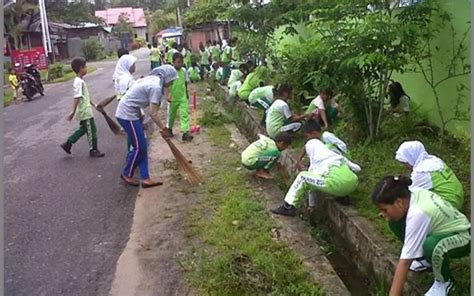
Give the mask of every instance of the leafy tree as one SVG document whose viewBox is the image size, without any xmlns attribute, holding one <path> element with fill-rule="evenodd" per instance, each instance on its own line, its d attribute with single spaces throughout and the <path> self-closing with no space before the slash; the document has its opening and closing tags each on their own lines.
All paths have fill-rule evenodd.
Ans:
<svg viewBox="0 0 474 296">
<path fill-rule="evenodd" d="M 416 39 L 409 40 L 413 48 L 411 52 L 411 57 L 413 61 L 413 66 L 410 70 L 417 73 L 421 73 L 425 81 L 428 85 L 434 97 L 436 108 L 441 124 L 441 132 L 440 143 L 443 143 L 446 130 L 448 124 L 453 121 L 470 121 L 470 114 L 469 110 L 463 109 L 463 103 L 470 90 L 465 84 L 459 83 L 456 87 L 455 93 L 457 93 L 456 99 L 453 102 L 453 115 L 448 117 L 446 109 L 442 108 L 441 104 L 442 98 L 440 92 L 440 87 L 456 78 L 461 76 L 470 75 L 470 60 L 467 53 L 470 29 L 470 24 L 460 37 L 456 33 L 452 20 L 452 16 L 442 9 L 438 1 L 431 1 L 427 0 L 415 6 L 408 8 L 402 12 L 400 16 L 402 21 L 408 24 L 419 33 Z M 448 45 L 443 49 L 435 42 L 441 32 L 447 29 L 450 33 L 448 39 L 442 41 Z M 443 59 L 439 59 L 438 56 L 443 56 Z"/>
<path fill-rule="evenodd" d="M 130 24 L 128 15 L 125 13 L 121 13 L 119 16 L 118 21 L 116 24 L 113 29 L 113 33 L 116 34 L 121 41 L 122 43 L 122 47 L 126 47 L 127 40 L 130 40 L 134 32 L 134 29 L 131 24 Z"/>
<path fill-rule="evenodd" d="M 14 41 L 15 48 L 20 48 L 21 46 L 20 37 L 21 39 L 22 29 L 21 22 L 27 14 L 30 14 L 30 21 L 34 13 L 39 9 L 37 5 L 32 3 L 27 0 L 18 0 L 7 8 L 6 8 L 4 13 L 5 23 L 5 27 L 6 31 L 10 34 Z"/>
<path fill-rule="evenodd" d="M 95 16 L 94 10 L 94 6 L 86 2 L 81 1 L 76 3 L 68 3 L 67 0 L 60 0 L 58 1 L 50 0 L 45 1 L 48 18 L 49 21 L 62 22 L 74 25 L 77 25 L 81 23 L 88 22 L 102 24 L 103 20 Z"/>
<path fill-rule="evenodd" d="M 155 10 L 151 15 L 147 16 L 147 22 L 151 33 L 154 34 L 168 27 L 177 25 L 176 20 L 174 13 L 168 13 L 163 10 Z"/>
</svg>

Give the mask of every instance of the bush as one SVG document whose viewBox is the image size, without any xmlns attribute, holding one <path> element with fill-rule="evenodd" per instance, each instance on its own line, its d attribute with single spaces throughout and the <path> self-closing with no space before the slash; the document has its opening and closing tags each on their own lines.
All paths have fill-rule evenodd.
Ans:
<svg viewBox="0 0 474 296">
<path fill-rule="evenodd" d="M 104 58 L 105 53 L 103 45 L 97 40 L 95 39 L 87 39 L 82 42 L 83 50 L 86 60 L 98 60 Z"/>
<path fill-rule="evenodd" d="M 64 64 L 60 63 L 56 63 L 49 65 L 49 69 L 48 67 L 49 73 L 49 79 L 52 80 L 59 78 L 64 76 L 65 73 L 64 68 Z"/>
<path fill-rule="evenodd" d="M 135 37 L 133 44 L 137 46 L 138 46 L 138 48 L 144 47 L 146 45 L 146 41 L 145 38 L 141 37 L 137 37 L 136 39 Z"/>
</svg>

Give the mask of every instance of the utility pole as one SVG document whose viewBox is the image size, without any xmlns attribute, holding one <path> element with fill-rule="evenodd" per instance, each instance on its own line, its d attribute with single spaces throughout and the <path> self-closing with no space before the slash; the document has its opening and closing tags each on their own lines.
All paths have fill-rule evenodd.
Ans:
<svg viewBox="0 0 474 296">
<path fill-rule="evenodd" d="M 53 51 L 49 32 L 49 28 L 47 18 L 46 10 L 44 0 L 39 0 L 39 4 L 40 16 L 42 31 L 43 46 L 45 50 L 45 54 L 50 55 L 48 54 L 52 53 L 52 62 L 54 62 L 54 51 Z"/>
</svg>

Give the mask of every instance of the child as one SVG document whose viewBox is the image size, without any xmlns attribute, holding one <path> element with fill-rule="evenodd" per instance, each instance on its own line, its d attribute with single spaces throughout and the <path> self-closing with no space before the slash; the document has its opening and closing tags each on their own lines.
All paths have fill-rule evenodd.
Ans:
<svg viewBox="0 0 474 296">
<path fill-rule="evenodd" d="M 153 46 L 150 50 L 151 71 L 152 70 L 161 65 L 160 61 L 161 57 L 161 53 L 158 47 L 156 41 L 155 43 L 154 41 Z"/>
<path fill-rule="evenodd" d="M 20 85 L 18 81 L 18 78 L 13 68 L 10 68 L 9 71 L 9 78 L 8 76 L 10 87 L 12 88 L 13 96 L 13 101 L 16 103 L 20 103 L 21 98 L 19 90 L 20 89 Z"/>
<path fill-rule="evenodd" d="M 220 62 L 220 49 L 216 41 L 213 41 L 213 46 L 211 46 L 212 61 L 215 63 Z"/>
<path fill-rule="evenodd" d="M 227 40 L 223 40 L 223 44 L 222 51 L 221 59 L 223 66 L 223 73 L 219 83 L 222 85 L 226 85 L 226 83 L 230 73 L 230 66 L 232 55 L 232 44 L 227 42 Z"/>
<path fill-rule="evenodd" d="M 423 144 L 418 141 L 404 141 L 396 151 L 395 159 L 404 164 L 407 169 L 411 171 L 411 176 L 412 184 L 409 189 L 412 191 L 416 188 L 423 188 L 434 192 L 445 199 L 456 208 L 460 209 L 464 202 L 464 194 L 462 185 L 452 170 L 439 158 L 433 155 L 428 154 Z"/>
<path fill-rule="evenodd" d="M 172 82 L 169 93 L 171 101 L 168 107 L 168 111 L 167 126 L 169 134 L 173 134 L 172 130 L 177 111 L 179 110 L 180 124 L 181 122 L 182 140 L 192 142 L 193 136 L 189 134 L 189 107 L 188 100 L 187 81 L 187 77 L 186 72 L 183 67 L 183 56 L 179 53 L 175 53 L 173 56 L 173 64 L 178 74 L 178 78 Z"/>
<path fill-rule="evenodd" d="M 211 71 L 209 72 L 209 76 L 213 81 L 217 80 L 216 75 L 217 75 L 217 71 L 219 68 L 219 63 L 217 62 L 213 62 L 213 64 L 211 66 Z"/>
<path fill-rule="evenodd" d="M 389 221 L 403 222 L 404 233 L 398 232 L 393 232 L 403 243 L 400 257 L 390 289 L 390 295 L 402 295 L 404 286 L 410 266 L 415 259 L 423 257 L 432 265 L 435 282 L 425 295 L 448 295 L 454 284 L 452 275 L 449 266 L 449 260 L 469 256 L 470 252 L 470 223 L 465 216 L 442 197 L 430 191 L 420 188 L 410 193 L 411 180 L 403 176 L 396 177 L 389 176 L 382 179 L 375 188 L 371 197 L 383 216 Z"/>
<path fill-rule="evenodd" d="M 114 85 L 116 93 L 117 100 L 119 100 L 131 86 L 135 80 L 132 74 L 134 73 L 136 68 L 135 64 L 137 60 L 137 58 L 129 54 L 125 54 L 118 60 L 113 76 Z"/>
<path fill-rule="evenodd" d="M 388 89 L 388 93 L 390 100 L 390 106 L 389 111 L 392 112 L 395 117 L 400 117 L 402 112 L 406 114 L 408 113 L 410 109 L 409 106 L 410 98 L 405 92 L 402 86 L 399 82 L 394 81 L 390 84 Z"/>
<path fill-rule="evenodd" d="M 144 109 L 149 107 L 151 118 L 161 130 L 162 137 L 167 138 L 171 136 L 166 128 L 162 123 L 159 117 L 159 109 L 164 93 L 165 88 L 169 87 L 172 81 L 178 78 L 177 72 L 173 66 L 169 65 L 163 65 L 154 69 L 147 77 L 137 80 L 131 88 L 125 94 L 120 101 L 115 115 L 119 123 L 124 129 L 128 136 L 129 141 L 133 147 L 128 153 L 126 164 L 121 175 L 121 179 L 127 184 L 133 186 L 138 186 L 139 184 L 133 177 L 135 168 L 139 167 L 142 180 L 142 187 L 145 188 L 162 185 L 162 182 L 150 178 L 148 168 L 147 140 L 144 135 L 143 125 L 140 119 L 141 115 L 140 109 Z"/>
<path fill-rule="evenodd" d="M 279 132 L 296 132 L 300 129 L 302 125 L 299 121 L 303 119 L 308 116 L 306 114 L 300 115 L 293 115 L 291 111 L 287 102 L 291 99 L 293 89 L 291 85 L 287 84 L 281 84 L 277 90 L 278 98 L 279 99 L 275 100 L 267 112 L 266 123 L 266 130 L 268 135 L 273 139 Z M 240 95 L 240 89 L 239 91 L 239 97 Z"/>
<path fill-rule="evenodd" d="M 129 51 L 125 48 L 121 48 L 117 50 L 117 55 L 119 59 L 124 55 L 127 54 L 129 54 Z"/>
<path fill-rule="evenodd" d="M 177 47 L 178 49 L 178 45 L 177 43 L 173 41 L 171 46 L 168 51 L 166 55 L 166 60 L 168 64 L 173 64 L 173 57 L 175 53 L 178 53 Z"/>
<path fill-rule="evenodd" d="M 200 75 L 201 77 L 205 77 L 206 72 L 209 71 L 210 71 L 209 62 L 209 52 L 204 46 L 201 42 L 199 46 L 200 52 L 199 50 L 200 60 L 200 66 L 201 64 Z"/>
<path fill-rule="evenodd" d="M 220 62 L 219 61 L 218 66 L 215 76 L 215 80 L 219 82 L 220 81 L 221 81 L 224 69 L 223 66 L 222 62 Z"/>
<path fill-rule="evenodd" d="M 308 140 L 305 146 L 305 152 L 310 160 L 310 166 L 308 170 L 300 172 L 291 186 L 285 197 L 283 204 L 272 210 L 273 213 L 288 216 L 296 216 L 296 207 L 300 202 L 302 197 L 306 191 L 321 191 L 337 197 L 342 197 L 346 196 L 354 191 L 358 184 L 358 178 L 350 169 L 344 157 L 332 151 L 326 147 L 323 142 L 319 140 L 321 127 L 315 120 L 309 120 L 305 125 L 303 129 L 304 135 Z M 300 157 L 297 166 L 301 167 L 301 161 L 303 157 Z"/>
<path fill-rule="evenodd" d="M 233 85 L 232 84 L 242 79 L 243 76 L 247 74 L 248 70 L 247 65 L 245 64 L 241 64 L 238 69 L 234 69 L 231 71 L 229 79 L 227 85 L 229 88 Z"/>
<path fill-rule="evenodd" d="M 71 154 L 72 145 L 78 141 L 86 133 L 88 138 L 90 151 L 89 153 L 90 157 L 102 157 L 106 154 L 99 152 L 97 145 L 97 132 L 92 110 L 93 103 L 91 102 L 89 92 L 86 84 L 83 78 L 87 73 L 87 68 L 85 59 L 81 58 L 74 58 L 71 63 L 71 67 L 76 74 L 73 84 L 74 94 L 74 101 L 73 110 L 67 118 L 70 122 L 74 117 L 80 122 L 80 127 L 68 138 L 66 142 L 60 145 L 61 147 L 66 153 Z"/>
<path fill-rule="evenodd" d="M 184 44 L 182 49 L 181 52 L 183 56 L 184 65 L 186 69 L 189 69 L 191 67 L 192 61 L 192 53 L 188 48 L 187 44 Z"/>
<path fill-rule="evenodd" d="M 273 140 L 263 135 L 259 135 L 259 139 L 248 146 L 241 154 L 241 161 L 244 167 L 250 170 L 256 170 L 256 176 L 265 179 L 273 179 L 273 177 L 269 171 L 281 155 L 281 151 L 285 150 L 292 143 L 292 136 L 288 133 L 279 133 Z"/>
<path fill-rule="evenodd" d="M 402 143 L 396 152 L 395 159 L 405 164 L 405 166 L 411 173 L 412 185 L 408 188 L 413 192 L 420 188 L 432 191 L 440 196 L 457 209 L 461 209 L 464 201 L 464 194 L 462 185 L 451 169 L 439 158 L 426 152 L 424 145 L 418 141 L 407 141 Z M 410 270 L 417 272 L 423 271 L 428 269 L 432 266 L 423 258 L 413 261 Z M 403 234 L 403 228 L 404 224 L 401 222 L 388 222 L 392 231 L 401 231 Z"/>
<path fill-rule="evenodd" d="M 325 130 L 328 130 L 329 126 L 329 121 L 326 112 L 326 104 L 332 95 L 332 92 L 328 90 L 322 90 L 319 94 L 310 104 L 306 112 L 312 114 L 312 119 L 316 120 L 323 124 Z"/>
<path fill-rule="evenodd" d="M 267 69 L 264 67 L 258 67 L 247 75 L 243 84 L 238 93 L 239 99 L 243 101 L 247 101 L 251 91 L 260 86 L 262 86 L 263 81 L 267 74 Z M 250 65 L 249 70 L 252 69 Z"/>
<path fill-rule="evenodd" d="M 274 92 L 275 94 L 278 88 L 278 84 L 276 87 L 269 85 L 268 86 L 258 87 L 251 92 L 248 98 L 249 104 L 252 106 L 265 111 L 270 107 L 274 100 Z"/>
<path fill-rule="evenodd" d="M 187 72 L 187 74 L 189 78 L 192 83 L 197 82 L 201 79 L 200 72 L 200 70 L 196 62 L 193 62 Z"/>
</svg>

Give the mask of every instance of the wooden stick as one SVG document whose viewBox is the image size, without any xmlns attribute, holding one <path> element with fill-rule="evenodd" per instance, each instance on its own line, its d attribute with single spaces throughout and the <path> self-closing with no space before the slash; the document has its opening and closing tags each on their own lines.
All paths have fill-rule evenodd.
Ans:
<svg viewBox="0 0 474 296">
<path fill-rule="evenodd" d="M 203 181 L 202 178 L 195 170 L 190 164 L 189 162 L 181 152 L 174 144 L 171 140 L 170 138 L 165 139 L 171 150 L 177 161 L 180 168 L 184 170 L 188 178 L 189 183 L 194 186 L 199 184 Z"/>
</svg>

